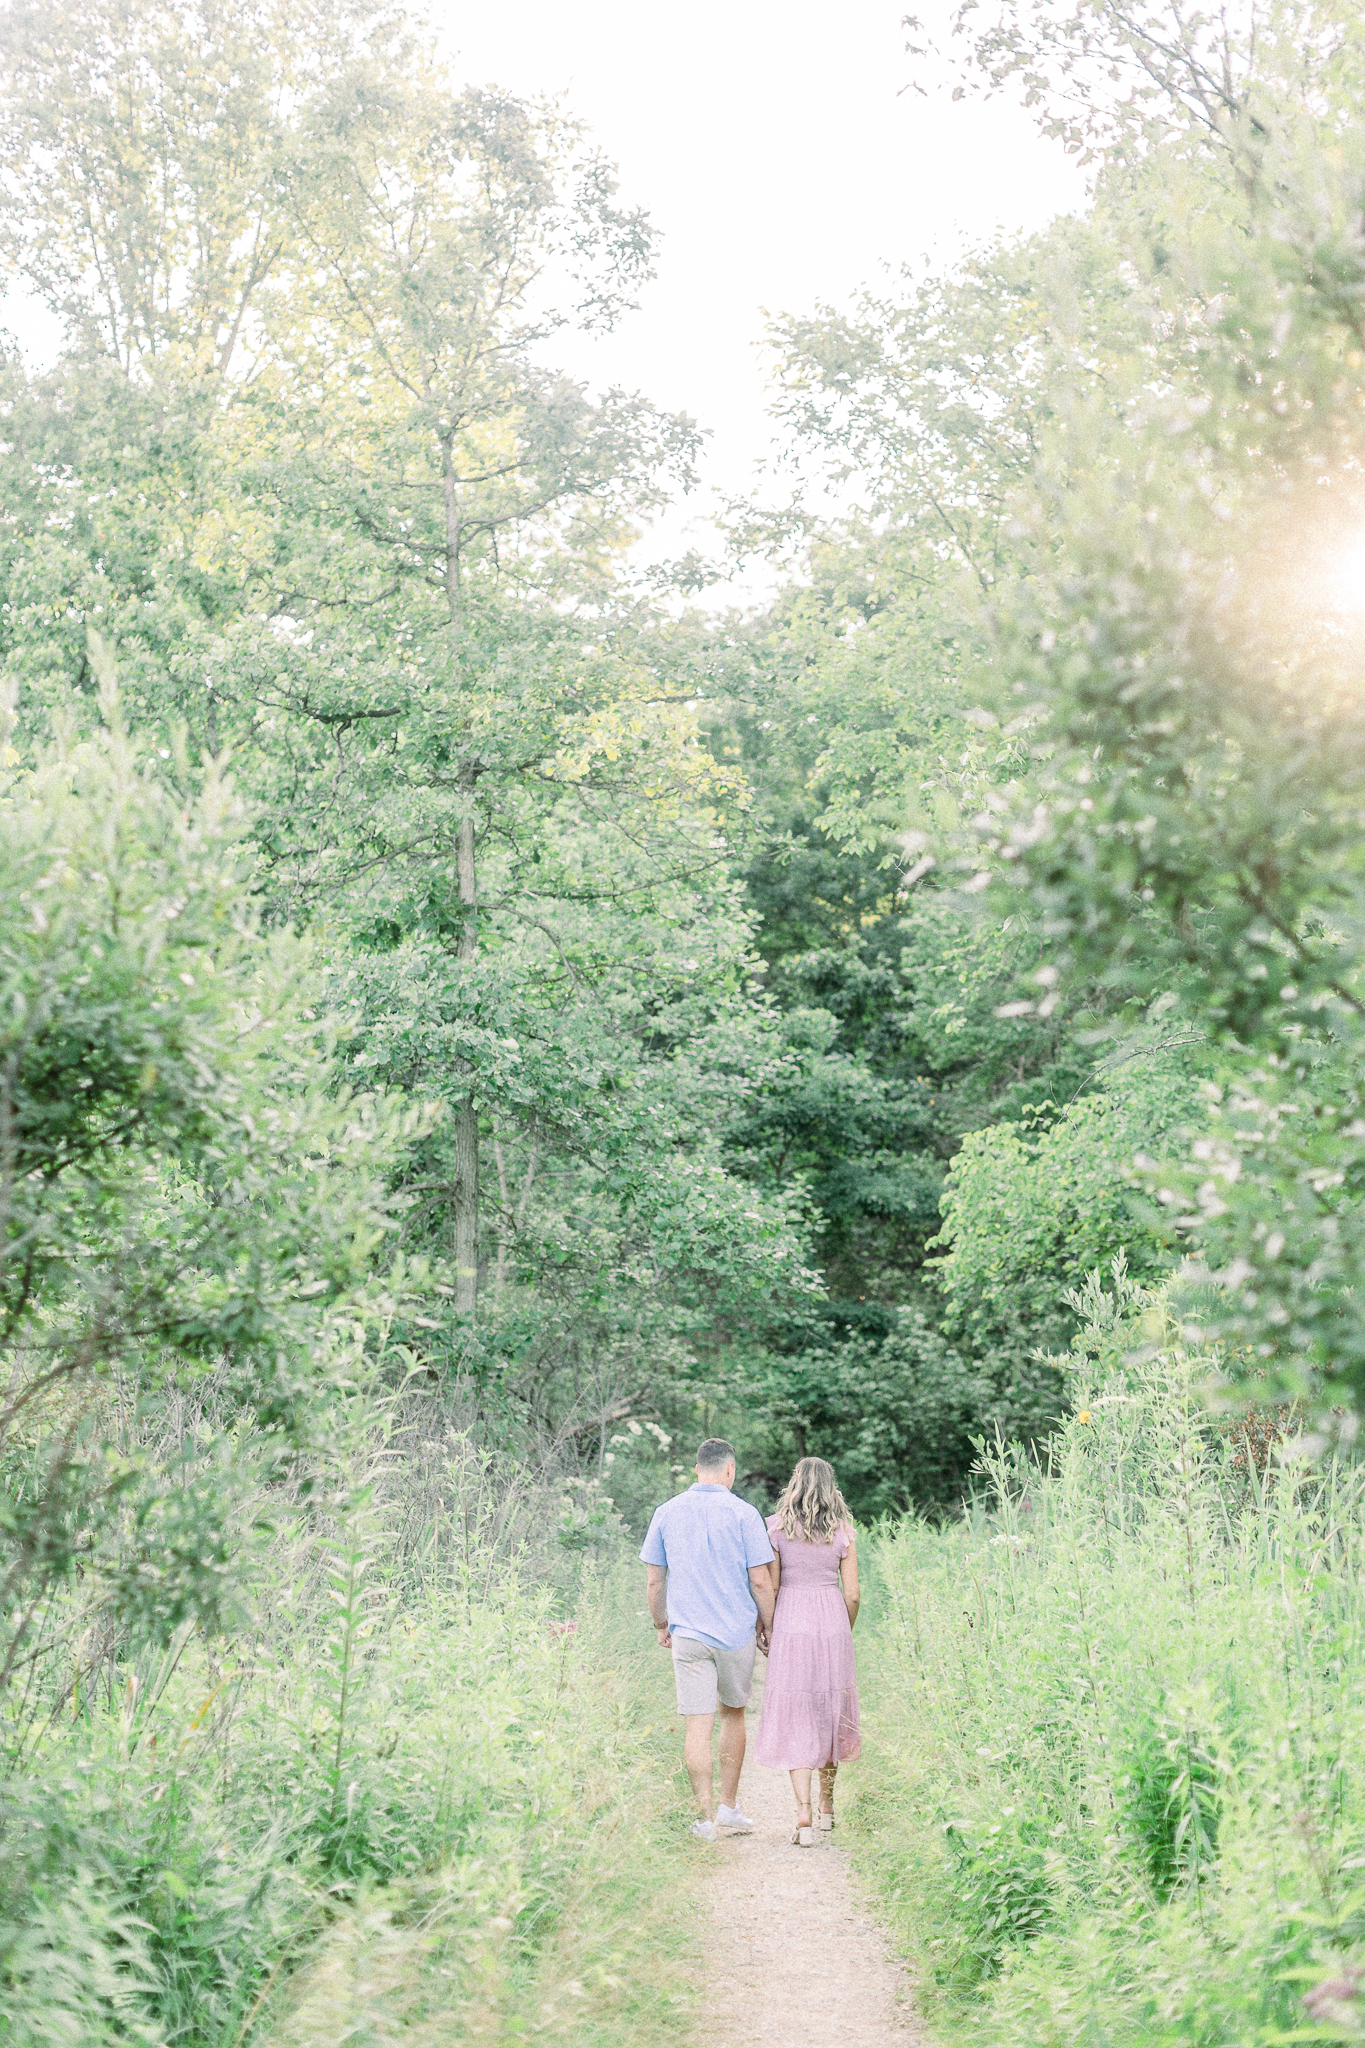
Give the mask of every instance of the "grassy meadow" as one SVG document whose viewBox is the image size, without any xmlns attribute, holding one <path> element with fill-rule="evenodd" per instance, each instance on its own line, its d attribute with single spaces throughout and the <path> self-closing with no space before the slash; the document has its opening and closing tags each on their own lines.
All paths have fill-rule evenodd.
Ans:
<svg viewBox="0 0 1365 2048">
<path fill-rule="evenodd" d="M 187 1629 L 153 1652 L 112 1641 L 101 1660 L 74 1592 L 69 1685 L 15 1687 L 7 1710 L 0 1910 L 0 2040 L 6 2048 L 331 2048 L 332 2043 L 553 2041 L 652 2048 L 691 2040 L 696 2022 L 694 1928 L 705 1863 L 689 1853 L 674 1719 L 621 1520 L 595 1487 L 530 1481 L 454 1432 L 360 1462 L 328 1508 L 279 1510 L 236 1634 Z M 1164 1300 L 1120 1279 L 1112 1296 L 1092 1284 L 1070 1371 L 1073 1411 L 1041 1461 L 1002 1444 L 985 1457 L 968 1513 L 952 1524 L 882 1523 L 863 1543 L 870 1600 L 858 1647 L 868 1742 L 845 1796 L 850 1845 L 916 1981 L 937 2048 L 1245 2048 L 1365 2039 L 1365 1795 L 1360 1758 L 1365 1719 L 1365 1470 L 1298 1458 L 1263 1417 L 1209 1406 L 1214 1359 L 1182 1345 Z"/>
<path fill-rule="evenodd" d="M 1358 1993 L 1365 1913 L 1365 1471 L 1274 1457 L 1276 1432 L 1251 1415 L 1217 1420 L 1202 1398 L 1212 1361 L 1181 1349 L 1160 1302 L 1106 1301 L 1092 1288 L 1075 1408 L 1042 1464 L 1005 1450 L 987 1458 L 979 1504 L 965 1522 L 939 1531 L 909 1520 L 870 1543 L 875 1628 L 860 1647 L 872 1738 L 851 1810 L 860 1855 L 906 1948 L 935 2039 L 982 2048 L 1210 2048 L 1365 2038 Z"/>
<path fill-rule="evenodd" d="M 145 1657 L 115 1646 L 92 1680 L 88 1645 L 71 1688 L 15 1700 L 9 1718 L 10 1768 L 0 1783 L 6 1855 L 0 1873 L 0 2040 L 12 2048 L 105 2048 L 105 2044 L 302 2048 L 341 2043 L 554 2040 L 650 2048 L 687 2037 L 692 2005 L 680 1903 L 693 1883 L 675 1805 L 672 1714 L 653 1727 L 661 1676 L 617 1523 L 579 1496 L 519 1483 L 457 1437 L 355 1486 L 343 1512 L 276 1536 L 241 1634 L 212 1641 L 189 1631 Z"/>
</svg>

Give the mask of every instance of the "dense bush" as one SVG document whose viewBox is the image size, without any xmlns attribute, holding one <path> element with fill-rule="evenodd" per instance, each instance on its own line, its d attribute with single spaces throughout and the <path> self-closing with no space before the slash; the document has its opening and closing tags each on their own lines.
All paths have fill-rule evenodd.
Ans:
<svg viewBox="0 0 1365 2048">
<path fill-rule="evenodd" d="M 939 1532 L 909 1521 L 872 1544 L 880 1607 L 874 1652 L 862 1652 L 874 1707 L 871 1781 L 860 1809 L 863 1837 L 891 1905 L 917 1950 L 939 2037 L 985 2048 L 1224 2048 L 1231 2043 L 1358 2038 L 1363 2020 L 1351 1992 L 1339 2028 L 1310 2032 L 1302 1997 L 1327 1980 L 1351 1985 L 1365 1932 L 1358 1872 L 1365 1849 L 1365 1786 L 1358 1771 L 1365 1707 L 1360 1561 L 1365 1540 L 1365 1472 L 1275 1460 L 1277 1430 L 1212 1417 L 1201 1396 L 1216 1361 L 1181 1351 L 1162 1301 L 1121 1278 L 1114 1293 L 1090 1286 L 1086 1321 L 1071 1362 L 1075 1409 L 1043 1460 L 1003 1449 L 984 1459 L 982 1503 L 968 1523 Z"/>
<path fill-rule="evenodd" d="M 1181 1049 L 1143 1050 L 1083 1096 L 1062 1106 L 1046 1105 L 1024 1120 L 999 1123 L 967 1135 L 947 1174 L 937 1275 L 949 1302 L 948 1327 L 971 1348 L 987 1352 L 1024 1335 L 1033 1342 L 1064 1346 L 1075 1323 L 1065 1297 L 1084 1277 L 1123 1250 L 1131 1273 L 1152 1276 L 1169 1263 L 1169 1254 L 1134 1171 L 1134 1156 L 1159 1150 L 1164 1137 L 1183 1124 L 1203 1122 L 1199 1093 Z"/>
<path fill-rule="evenodd" d="M 762 1389 L 772 1420 L 771 1461 L 780 1464 L 778 1454 L 824 1456 L 835 1464 L 842 1489 L 857 1516 L 869 1520 L 913 1508 L 925 1513 L 957 1508 L 975 1454 L 971 1440 L 992 1408 L 992 1388 L 984 1372 L 941 1335 L 921 1310 L 908 1308 L 884 1316 L 883 1328 L 851 1333 L 841 1342 L 815 1342 L 793 1356 L 776 1361 L 766 1370 Z M 771 1492 L 779 1489 L 786 1471 L 767 1474 Z"/>
<path fill-rule="evenodd" d="M 685 2032 L 688 2005 L 674 1966 L 682 1936 L 659 1916 L 658 1870 L 679 1853 L 669 1773 L 637 1730 L 650 1719 L 657 1666 L 643 1656 L 619 1573 L 619 1530 L 501 1469 L 458 1440 L 412 1448 L 329 1523 L 297 1524 L 261 1562 L 252 1625 L 226 1639 L 184 1629 L 166 1650 L 116 1658 L 54 1700 L 45 1691 L 12 1726 L 11 1770 L 0 1784 L 0 2042 L 14 2048 L 108 2048 L 128 2042 L 222 2048 L 249 2041 L 314 2048 L 351 2038 L 462 2039 L 473 2023 L 513 2035 L 531 2023 L 548 2038 L 665 2042 Z"/>
<path fill-rule="evenodd" d="M 1206 1111 L 1190 1067 L 1195 1034 L 1172 1032 L 1182 1042 L 1172 1049 L 1156 1034 L 1088 1094 L 1060 1107 L 1044 1103 L 1023 1119 L 993 1124 L 966 1137 L 947 1172 L 940 1257 L 932 1270 L 941 1292 L 895 1310 L 874 1302 L 831 1302 L 756 1378 L 763 1427 L 750 1459 L 772 1492 L 781 1484 L 781 1462 L 812 1451 L 833 1461 L 854 1511 L 868 1519 L 912 1509 L 922 1514 L 955 1513 L 965 1495 L 981 1438 L 1038 1442 L 1053 1428 L 1065 1402 L 1066 1386 L 1045 1346 L 1065 1346 L 1078 1320 L 1073 1294 L 1086 1272 L 1120 1255 L 1129 1276 L 1150 1279 L 1170 1264 L 1171 1255 L 1135 1162 L 1183 1124 L 1201 1124 Z"/>
<path fill-rule="evenodd" d="M 241 806 L 216 772 L 197 791 L 120 731 L 111 670 L 105 665 L 103 702 L 110 729 L 76 749 L 58 745 L 32 769 L 0 765 L 0 1691 L 71 1623 L 47 1604 L 79 1572 L 87 1628 L 103 1598 L 103 1620 L 162 1642 L 187 1618 L 213 1623 L 231 1583 L 232 1518 L 254 1489 L 308 1450 L 319 1415 L 356 1368 L 356 1305 L 373 1279 L 372 1256 L 396 1219 L 385 1177 L 422 1120 L 340 1087 L 310 954 L 291 934 L 262 932 L 251 895 Z"/>
</svg>

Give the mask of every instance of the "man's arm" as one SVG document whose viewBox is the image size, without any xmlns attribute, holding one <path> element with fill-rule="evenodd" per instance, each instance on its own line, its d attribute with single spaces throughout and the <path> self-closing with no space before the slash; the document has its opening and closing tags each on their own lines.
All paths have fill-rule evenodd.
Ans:
<svg viewBox="0 0 1365 2048">
<path fill-rule="evenodd" d="M 765 1636 L 770 1632 L 775 1609 L 775 1598 L 769 1565 L 751 1566 L 748 1571 L 749 1584 L 759 1613 L 759 1632 Z"/>
<path fill-rule="evenodd" d="M 662 1647 L 671 1647 L 671 1637 L 668 1624 L 665 1593 L 667 1573 L 666 1567 L 649 1563 L 646 1567 L 646 1586 L 647 1602 L 651 1618 L 658 1632 L 658 1639 Z"/>
</svg>

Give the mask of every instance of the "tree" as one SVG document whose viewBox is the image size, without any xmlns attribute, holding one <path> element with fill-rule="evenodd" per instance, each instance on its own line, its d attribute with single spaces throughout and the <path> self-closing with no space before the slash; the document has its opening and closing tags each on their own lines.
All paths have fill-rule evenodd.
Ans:
<svg viewBox="0 0 1365 2048">
<path fill-rule="evenodd" d="M 318 72 L 357 54 L 373 31 L 391 45 L 392 33 L 379 10 L 341 0 L 285 9 L 268 0 L 185 9 L 156 0 L 99 0 L 76 15 L 45 0 L 17 0 L 6 12 L 3 36 L 5 87 L 0 99 L 0 165 L 3 169 L 0 240 L 9 264 L 62 318 L 87 353 L 107 355 L 128 374 L 168 364 L 188 376 L 227 376 L 269 278 L 288 248 L 290 230 L 284 206 L 299 128 L 290 107 L 308 96 Z"/>
<path fill-rule="evenodd" d="M 822 473 L 857 503 L 845 521 L 820 523 L 798 495 L 808 546 L 807 574 L 747 638 L 748 669 L 730 658 L 712 736 L 719 758 L 742 763 L 773 839 L 748 867 L 772 989 L 804 1050 L 812 1010 L 838 1022 L 820 1074 L 803 1053 L 801 1082 L 788 1093 L 776 1075 L 755 1114 L 776 1140 L 757 1144 L 752 1163 L 801 1160 L 826 1223 L 822 1247 L 835 1296 L 899 1303 L 918 1285 L 945 1169 L 965 1133 L 1084 1091 L 1095 1059 L 1084 1035 L 1113 1026 L 1123 992 L 1074 989 L 1066 1010 L 1015 1002 L 1020 975 L 1046 961 L 1044 937 L 1017 903 L 1003 916 L 972 892 L 981 849 L 971 819 L 1009 806 L 1033 778 L 1026 719 L 998 716 L 978 701 L 991 643 L 984 613 L 1030 566 L 1014 501 L 1077 391 L 1110 408 L 1131 377 L 1136 297 L 1116 274 L 1113 240 L 1103 224 L 1063 222 L 1053 233 L 978 253 L 947 278 L 909 279 L 903 299 L 862 300 L 852 313 L 775 322 L 779 401 L 793 469 Z"/>
<path fill-rule="evenodd" d="M 0 797 L 0 1217 L 0 1340 L 7 1360 L 0 1437 L 0 1688 L 43 1650 L 48 1595 L 76 1571 L 92 1577 L 115 1629 L 163 1635 L 183 1619 L 217 1613 L 235 1538 L 231 1520 L 247 1483 L 278 1472 L 311 1444 L 319 1395 L 355 1362 L 329 1333 L 328 1309 L 357 1302 L 375 1249 L 396 1219 L 383 1179 L 396 1147 L 420 1129 L 420 1117 L 335 1089 L 330 1040 L 305 952 L 285 935 L 262 936 L 249 906 L 240 809 L 216 775 L 192 799 L 159 777 L 118 728 L 108 659 L 96 642 L 111 732 L 25 771 L 8 745 Z M 157 1412 L 179 1407 L 179 1451 L 150 1456 Z"/>
<path fill-rule="evenodd" d="M 689 459 L 695 438 L 687 422 L 662 421 L 647 404 L 613 393 L 599 403 L 539 367 L 534 351 L 566 316 L 536 310 L 533 296 L 549 260 L 568 258 L 583 296 L 577 311 L 592 324 L 611 324 L 649 264 L 650 236 L 641 217 L 615 212 L 606 167 L 571 155 L 577 133 L 508 99 L 473 91 L 455 100 L 429 75 L 396 81 L 362 65 L 331 89 L 307 129 L 308 168 L 292 201 L 298 233 L 273 331 L 282 366 L 274 393 L 308 485 L 369 559 L 348 559 L 349 579 L 387 577 L 408 632 L 429 630 L 423 604 L 439 591 L 449 641 L 450 725 L 421 769 L 421 783 L 454 796 L 460 960 L 477 958 L 476 793 L 485 777 L 517 778 L 541 771 L 565 708 L 563 690 L 502 689 L 484 661 L 468 659 L 469 607 L 506 573 L 562 595 L 566 558 L 580 579 L 621 536 L 621 507 L 654 502 L 660 468 Z M 451 1193 L 457 1306 L 472 1318 L 478 1287 L 479 1110 L 472 1087 L 455 1113 Z M 328 599 L 336 565 L 319 563 L 316 581 L 289 616 L 308 621 Z M 402 709 L 366 703 L 357 715 L 388 721 Z M 301 480 L 290 464 L 286 492 Z"/>
<path fill-rule="evenodd" d="M 1360 321 L 1359 165 L 1352 134 L 1359 25 L 1327 8 L 1279 10 L 1225 119 L 1195 121 L 1172 91 L 1125 184 L 1109 195 L 1158 343 L 1144 352 L 1147 382 L 1119 421 L 1083 404 L 1073 409 L 1065 464 L 1045 453 L 1019 511 L 1037 573 L 999 608 L 995 646 L 1000 698 L 1039 705 L 1032 802 L 985 831 L 985 851 L 1045 923 L 1053 958 L 1037 974 L 1048 992 L 1076 974 L 1145 977 L 1177 968 L 1180 998 L 1226 1047 L 1210 1097 L 1213 1125 L 1195 1135 L 1184 1162 L 1148 1161 L 1152 1189 L 1219 1281 L 1199 1306 L 1246 1367 L 1277 1374 L 1287 1390 L 1356 1397 L 1365 1377 L 1358 1312 L 1361 1016 L 1361 619 L 1357 570 L 1365 510 L 1359 486 L 1364 335 Z"/>
<path fill-rule="evenodd" d="M 1030 1379 L 1030 1355 L 1039 1345 L 1062 1351 L 1073 1328 L 1068 1293 L 1093 1271 L 1107 1272 L 1119 1253 L 1139 1280 L 1168 1269 L 1173 1258 L 1155 1206 L 1143 1199 L 1133 1161 L 1203 1121 L 1198 1095 L 1199 1033 L 1162 1030 L 1158 1021 L 1104 1065 L 1092 1092 L 1013 1122 L 1001 1122 L 969 1134 L 952 1161 L 944 1196 L 937 1275 L 947 1300 L 946 1328 L 976 1356 L 992 1364 L 1007 1357 L 1018 1380 Z M 1033 1416 L 1024 1416 L 1030 1393 L 1017 1387 L 1012 1422 L 1037 1424 L 1039 1407 L 1046 1414 L 1050 1394 L 1032 1395 Z"/>
<path fill-rule="evenodd" d="M 1209 164 L 1234 162 L 1246 190 L 1254 190 L 1265 145 L 1304 114 L 1339 116 L 1349 107 L 1353 78 L 1361 53 L 1357 10 L 1321 0 L 1243 0 L 1239 7 L 1190 10 L 1166 0 L 1046 0 L 1042 6 L 1004 0 L 987 9 L 962 0 L 950 15 L 951 33 L 966 46 L 957 92 L 1021 86 L 1043 129 L 1087 161 L 1103 161 L 1108 169 L 1140 163 L 1149 150 L 1171 140 Z M 915 39 L 907 47 L 923 56 L 931 44 Z M 913 16 L 905 24 L 920 39 L 924 26 Z"/>
<path fill-rule="evenodd" d="M 44 402 L 16 392 L 14 580 L 30 597 L 12 645 L 28 676 L 71 662 L 80 688 L 84 653 L 65 620 L 94 616 L 121 647 L 131 708 L 141 720 L 185 720 L 211 753 L 229 744 L 257 802 L 277 911 L 306 919 L 344 899 L 372 934 L 378 872 L 425 873 L 440 939 L 468 969 L 479 952 L 475 837 L 535 835 L 537 808 L 621 749 L 688 747 L 682 719 L 593 649 L 563 616 L 566 600 L 600 596 L 608 560 L 669 469 L 687 479 L 695 430 L 617 392 L 597 401 L 543 368 L 538 351 L 567 316 L 547 302 L 547 269 L 556 268 L 581 322 L 610 325 L 649 270 L 651 236 L 643 217 L 615 209 L 611 173 L 572 124 L 499 94 L 454 92 L 417 43 L 376 10 L 341 6 L 289 23 L 145 8 L 130 41 L 105 31 L 86 43 L 37 8 L 16 19 L 8 84 L 14 261 L 70 316 L 75 352 Z M 456 1299 L 472 1317 L 479 1275 L 479 1098 L 470 1067 L 447 1127 Z M 83 510 L 74 523 L 52 506 L 76 478 Z M 679 778 L 661 763 L 661 796 L 671 805 Z M 97 148 L 79 125 L 86 101 L 94 105 Z"/>
</svg>

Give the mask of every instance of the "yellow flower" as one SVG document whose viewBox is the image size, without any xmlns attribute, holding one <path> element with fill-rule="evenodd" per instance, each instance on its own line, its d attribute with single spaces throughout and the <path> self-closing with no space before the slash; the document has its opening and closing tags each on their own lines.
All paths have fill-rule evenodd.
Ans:
<svg viewBox="0 0 1365 2048">
<path fill-rule="evenodd" d="M 1077 1421 L 1083 1424 L 1089 1423 L 1091 1419 L 1091 1414 L 1089 1409 L 1084 1409 L 1078 1412 Z"/>
</svg>

